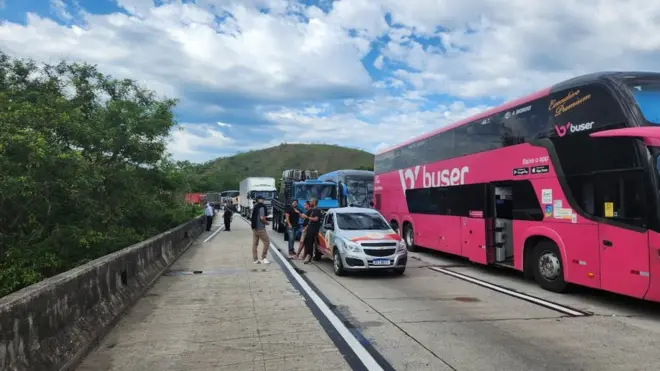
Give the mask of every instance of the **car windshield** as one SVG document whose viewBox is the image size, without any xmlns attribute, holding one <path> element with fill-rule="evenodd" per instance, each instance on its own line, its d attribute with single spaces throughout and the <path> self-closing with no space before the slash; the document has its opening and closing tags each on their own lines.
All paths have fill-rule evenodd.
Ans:
<svg viewBox="0 0 660 371">
<path fill-rule="evenodd" d="M 368 207 L 373 198 L 373 194 L 374 182 L 373 177 L 365 178 L 354 177 L 356 178 L 346 177 L 345 183 L 348 191 L 347 204 L 350 205 L 360 207 Z"/>
<path fill-rule="evenodd" d="M 660 125 L 660 82 L 640 82 L 629 84 L 629 87 L 644 118 L 651 124 L 656 125 Z"/>
<path fill-rule="evenodd" d="M 383 218 L 377 213 L 337 213 L 337 223 L 339 228 L 343 230 L 389 230 L 390 228 Z"/>
<path fill-rule="evenodd" d="M 320 200 L 336 199 L 336 187 L 331 184 L 299 184 L 295 186 L 295 198 L 298 199 L 310 200 L 313 198 Z"/>
<path fill-rule="evenodd" d="M 252 191 L 250 194 L 250 198 L 254 200 L 257 196 L 261 196 L 265 198 L 263 199 L 271 199 L 275 197 L 275 191 Z"/>
</svg>

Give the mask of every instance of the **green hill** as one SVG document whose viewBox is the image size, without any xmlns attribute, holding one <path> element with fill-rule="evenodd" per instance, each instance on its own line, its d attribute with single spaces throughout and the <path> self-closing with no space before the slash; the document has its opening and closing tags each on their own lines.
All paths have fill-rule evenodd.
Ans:
<svg viewBox="0 0 660 371">
<path fill-rule="evenodd" d="M 268 176 L 280 179 L 283 169 L 317 169 L 321 174 L 338 169 L 373 169 L 374 155 L 365 151 L 332 145 L 318 144 L 281 144 L 281 145 L 261 150 L 252 151 L 218 159 L 192 167 L 189 172 L 190 191 L 196 192 L 219 191 L 229 189 L 238 189 L 238 183 L 243 179 L 250 176 Z"/>
</svg>

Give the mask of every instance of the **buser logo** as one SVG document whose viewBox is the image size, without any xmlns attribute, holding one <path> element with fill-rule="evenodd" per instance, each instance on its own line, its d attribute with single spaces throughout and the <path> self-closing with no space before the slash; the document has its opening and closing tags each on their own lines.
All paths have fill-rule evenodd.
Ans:
<svg viewBox="0 0 660 371">
<path fill-rule="evenodd" d="M 590 122 L 584 123 L 578 125 L 574 125 L 570 122 L 565 125 L 555 125 L 555 130 L 558 136 L 561 137 L 565 136 L 570 130 L 571 133 L 584 131 L 592 129 L 594 122 Z"/>
<path fill-rule="evenodd" d="M 423 181 L 422 188 L 459 185 L 465 183 L 465 176 L 469 171 L 469 167 L 465 166 L 460 168 L 442 169 L 435 172 L 427 172 L 425 166 L 415 166 L 416 167 L 403 170 L 399 170 L 400 179 L 403 192 L 409 189 L 413 189 L 417 188 L 417 183 L 420 167 L 422 170 L 422 179 Z"/>
</svg>

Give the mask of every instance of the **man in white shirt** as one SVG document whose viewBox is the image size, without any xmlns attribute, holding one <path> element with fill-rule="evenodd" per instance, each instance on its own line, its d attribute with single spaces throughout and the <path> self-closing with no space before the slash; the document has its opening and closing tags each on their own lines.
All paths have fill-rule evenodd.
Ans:
<svg viewBox="0 0 660 371">
<path fill-rule="evenodd" d="M 210 203 L 207 203 L 205 208 L 206 224 L 206 231 L 210 231 L 211 230 L 214 213 L 214 211 Z"/>
</svg>

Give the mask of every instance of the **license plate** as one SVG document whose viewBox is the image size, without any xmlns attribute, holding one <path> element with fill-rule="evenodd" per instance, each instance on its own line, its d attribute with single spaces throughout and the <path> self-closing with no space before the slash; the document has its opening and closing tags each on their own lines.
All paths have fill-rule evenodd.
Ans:
<svg viewBox="0 0 660 371">
<path fill-rule="evenodd" d="M 390 265 L 390 260 L 388 259 L 374 259 L 372 263 L 374 264 L 372 265 Z"/>
</svg>

